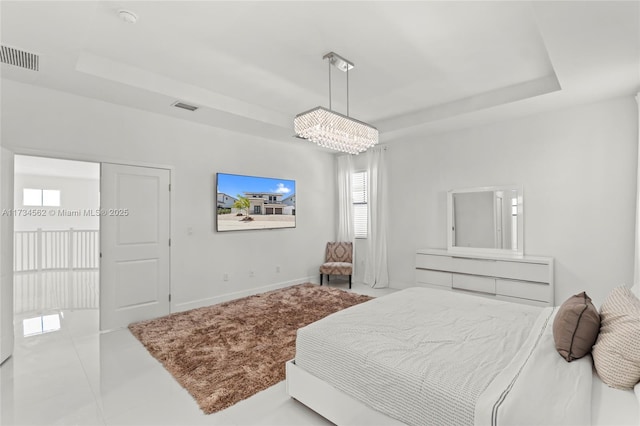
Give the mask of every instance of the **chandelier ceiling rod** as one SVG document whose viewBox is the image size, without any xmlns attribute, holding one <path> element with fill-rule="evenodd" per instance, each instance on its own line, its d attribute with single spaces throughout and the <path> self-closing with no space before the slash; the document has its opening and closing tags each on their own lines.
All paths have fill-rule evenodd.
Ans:
<svg viewBox="0 0 640 426">
<path fill-rule="evenodd" d="M 349 117 L 349 69 L 347 68 L 346 74 L 346 78 L 347 104 L 347 117 Z"/>
<path fill-rule="evenodd" d="M 350 61 L 333 52 L 329 52 L 323 56 L 323 60 L 328 58 L 328 70 L 329 92 L 329 110 L 333 111 L 332 106 L 332 88 L 331 69 L 331 65 L 346 73 L 346 116 L 349 117 L 349 70 L 356 66 Z"/>
<path fill-rule="evenodd" d="M 331 75 L 331 68 L 332 64 L 330 59 L 328 62 L 328 68 L 329 88 L 329 110 L 332 110 L 332 94 Z"/>
</svg>

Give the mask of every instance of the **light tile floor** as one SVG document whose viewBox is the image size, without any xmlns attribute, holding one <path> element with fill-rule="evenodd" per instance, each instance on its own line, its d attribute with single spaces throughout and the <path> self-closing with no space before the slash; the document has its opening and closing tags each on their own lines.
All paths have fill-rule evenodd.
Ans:
<svg viewBox="0 0 640 426">
<path fill-rule="evenodd" d="M 191 397 L 126 329 L 100 334 L 98 330 L 98 310 L 70 308 L 73 304 L 59 302 L 64 299 L 48 292 L 43 292 L 54 306 L 36 300 L 38 309 L 31 311 L 22 310 L 15 318 L 15 354 L 0 367 L 0 425 L 281 425 L 327 425 L 332 423 L 287 396 L 284 381 L 221 412 L 205 416 Z M 59 316 L 60 330 L 24 337 L 23 320 L 46 315 Z M 372 289 L 365 285 L 354 283 L 352 291 L 378 296 L 393 292 L 393 289 Z M 331 286 L 347 289 L 344 282 L 332 281 Z"/>
</svg>

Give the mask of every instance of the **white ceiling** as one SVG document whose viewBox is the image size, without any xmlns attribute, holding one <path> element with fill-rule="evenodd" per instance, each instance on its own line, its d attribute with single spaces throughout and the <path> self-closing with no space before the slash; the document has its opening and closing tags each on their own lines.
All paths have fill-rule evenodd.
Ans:
<svg viewBox="0 0 640 426">
<path fill-rule="evenodd" d="M 329 1 L 137 1 L 4 1 L 0 2 L 2 44 L 40 54 L 40 71 L 35 72 L 2 63 L 2 77 L 255 135 L 283 140 L 292 136 L 294 115 L 319 105 L 328 106 L 328 66 L 321 56 L 333 50 L 357 65 L 349 74 L 351 116 L 378 126 L 383 142 L 409 134 L 426 134 L 515 117 L 640 91 L 640 1 L 494 1 L 411 1 L 407 2 Z M 345 73 L 333 70 L 333 109 L 345 113 Z M 137 24 L 127 24 L 116 15 L 119 9 L 129 9 L 139 16 Z M 202 107 L 193 113 L 169 106 L 178 99 Z"/>
</svg>

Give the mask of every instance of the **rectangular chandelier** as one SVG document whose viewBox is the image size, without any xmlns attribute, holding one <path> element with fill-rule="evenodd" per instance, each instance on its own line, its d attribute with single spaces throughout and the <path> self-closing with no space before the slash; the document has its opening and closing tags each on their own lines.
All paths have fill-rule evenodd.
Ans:
<svg viewBox="0 0 640 426">
<path fill-rule="evenodd" d="M 333 52 L 330 52 L 323 56 L 323 60 L 328 58 L 329 70 L 329 109 L 320 106 L 294 116 L 294 130 L 297 137 L 308 140 L 322 147 L 331 149 L 351 154 L 358 154 L 377 144 L 379 134 L 376 128 L 368 124 L 349 117 L 349 70 L 353 69 L 355 65 L 350 61 Z M 331 107 L 331 70 L 332 66 L 346 73 L 347 115 L 334 112 Z"/>
<path fill-rule="evenodd" d="M 365 151 L 378 143 L 378 130 L 373 126 L 319 106 L 311 110 L 298 114 L 294 120 L 294 129 L 297 136 L 315 143 L 319 146 L 351 154 L 358 154 Z"/>
</svg>

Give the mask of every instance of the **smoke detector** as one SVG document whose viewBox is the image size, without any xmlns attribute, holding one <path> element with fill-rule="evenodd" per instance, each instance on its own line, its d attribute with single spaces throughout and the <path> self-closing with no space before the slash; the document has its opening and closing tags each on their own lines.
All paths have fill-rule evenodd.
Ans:
<svg viewBox="0 0 640 426">
<path fill-rule="evenodd" d="M 138 18 L 136 14 L 128 10 L 122 9 L 118 11 L 118 15 L 123 21 L 131 24 L 135 24 L 136 23 Z"/>
</svg>

